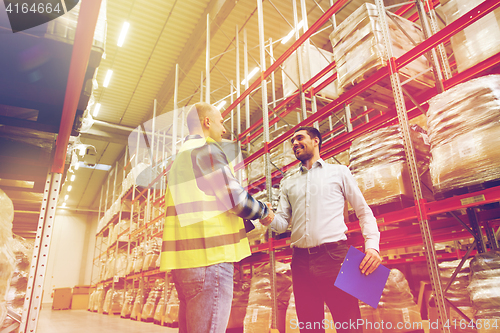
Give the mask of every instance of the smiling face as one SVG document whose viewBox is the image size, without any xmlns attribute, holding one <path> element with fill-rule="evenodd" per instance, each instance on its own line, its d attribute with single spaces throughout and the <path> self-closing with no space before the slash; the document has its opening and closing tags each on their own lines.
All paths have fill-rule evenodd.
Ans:
<svg viewBox="0 0 500 333">
<path fill-rule="evenodd" d="M 301 130 L 296 132 L 293 136 L 291 140 L 295 157 L 303 163 L 304 163 L 314 157 L 315 153 L 315 149 L 318 149 L 319 139 L 317 138 L 312 139 L 309 135 L 306 130 Z"/>
</svg>

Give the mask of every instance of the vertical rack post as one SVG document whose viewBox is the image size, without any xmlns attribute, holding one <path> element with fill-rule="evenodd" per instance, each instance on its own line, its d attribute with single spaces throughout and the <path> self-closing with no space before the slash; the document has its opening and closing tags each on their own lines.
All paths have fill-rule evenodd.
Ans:
<svg viewBox="0 0 500 333">
<path fill-rule="evenodd" d="M 268 147 L 269 139 L 270 136 L 269 131 L 268 106 L 267 87 L 267 79 L 262 79 L 261 87 L 262 97 L 263 126 L 264 132 L 265 166 L 266 186 L 268 197 L 268 201 L 272 203 L 272 183 L 270 163 L 270 155 Z M 261 74 L 262 76 L 264 74 L 266 67 L 264 33 L 264 21 L 262 0 L 257 0 L 259 41 Z M 269 257 L 271 270 L 270 274 L 271 296 L 273 301 L 272 322 L 271 328 L 276 328 L 277 320 L 277 304 L 276 285 L 275 254 L 274 249 L 270 249 Z M 268 230 L 270 238 L 272 238 L 272 232 L 270 228 Z"/>
<path fill-rule="evenodd" d="M 405 153 L 408 165 L 417 214 L 424 245 L 429 273 L 432 287 L 436 296 L 438 314 L 441 322 L 439 326 L 444 333 L 450 333 L 449 327 L 444 325 L 447 321 L 446 306 L 439 273 L 433 239 L 425 208 L 425 201 L 423 198 L 413 145 L 410 137 L 407 112 L 398 71 L 397 71 L 393 55 L 391 42 L 386 19 L 385 7 L 383 0 L 375 0 L 378 12 L 383 37 L 385 44 L 385 48 L 390 74 L 390 78 L 396 106 L 398 119 L 402 134 Z"/>
<path fill-rule="evenodd" d="M 271 79 L 272 99 L 272 107 L 274 111 L 276 107 L 276 94 L 275 79 L 275 75 L 274 70 L 271 74 Z M 273 47 L 273 41 L 271 37 L 269 40 L 269 46 L 270 62 L 271 66 L 274 62 Z M 276 122 L 274 126 L 274 130 L 278 130 L 278 123 Z M 273 118 L 277 118 L 275 114 Z"/>
<path fill-rule="evenodd" d="M 206 47 L 206 69 L 205 67 L 206 75 L 206 92 L 205 101 L 206 103 L 210 103 L 210 17 L 208 13 L 207 15 L 207 20 Z"/>
<path fill-rule="evenodd" d="M 40 308 L 42 303 L 42 295 L 50 245 L 56 211 L 56 207 L 61 185 L 62 174 L 49 172 L 47 175 L 43 196 L 42 204 L 39 216 L 37 231 L 27 286 L 26 294 L 23 307 L 23 311 L 19 328 L 19 333 L 32 333 L 36 330 Z"/>
<path fill-rule="evenodd" d="M 244 62 L 245 90 L 248 90 L 249 86 L 248 79 L 247 79 L 249 74 L 248 71 L 248 53 L 247 34 L 246 29 L 245 27 L 243 31 L 244 37 Z M 245 98 L 245 109 L 246 121 L 246 125 L 245 129 L 249 129 L 250 125 L 250 100 L 248 94 Z"/>
<path fill-rule="evenodd" d="M 238 25 L 236 25 L 235 32 L 236 55 L 236 98 L 239 98 L 241 93 L 240 84 L 241 80 L 240 75 L 240 53 L 239 36 Z M 236 106 L 237 120 L 237 138 L 239 141 L 239 136 L 241 133 L 241 107 L 240 103 Z"/>
<path fill-rule="evenodd" d="M 203 86 L 204 86 L 203 83 L 203 79 L 204 79 L 203 75 L 203 71 L 201 72 L 200 85 L 200 102 L 203 102 L 204 101 L 203 96 L 204 95 L 203 92 L 204 91 Z"/>
<path fill-rule="evenodd" d="M 234 132 L 235 128 L 234 119 L 234 108 L 232 108 L 230 113 L 231 121 L 231 140 L 234 140 Z M 234 100 L 234 81 L 232 80 L 230 80 L 230 96 L 231 105 L 233 104 Z"/>
<path fill-rule="evenodd" d="M 178 108 L 178 88 L 179 68 L 177 63 L 176 65 L 175 79 L 174 92 L 174 107 L 172 123 L 172 144 L 171 148 L 172 152 L 172 156 L 176 154 L 177 128 L 178 114 L 179 111 Z"/>
</svg>

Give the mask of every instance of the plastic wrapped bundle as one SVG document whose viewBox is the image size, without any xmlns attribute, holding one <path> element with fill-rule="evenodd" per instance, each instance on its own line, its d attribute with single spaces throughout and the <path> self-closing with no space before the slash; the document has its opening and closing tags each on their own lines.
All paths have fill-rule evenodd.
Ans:
<svg viewBox="0 0 500 333">
<path fill-rule="evenodd" d="M 492 251 L 476 255 L 470 262 L 471 280 L 468 289 L 471 300 L 476 311 L 475 319 L 500 319 L 500 252 L 496 251 Z"/>
<path fill-rule="evenodd" d="M 271 162 L 275 165 L 271 165 L 271 172 L 277 171 L 276 167 L 281 168 L 295 161 L 296 159 L 294 155 L 290 140 L 283 141 L 284 142 L 272 149 L 271 148 L 270 156 Z M 265 176 L 264 154 L 254 161 L 249 164 L 247 168 L 248 181 L 251 183 L 257 181 Z M 255 152 L 262 148 L 261 146 L 257 146 L 252 149 L 251 153 Z M 281 130 L 279 130 L 277 134 L 281 133 Z"/>
<path fill-rule="evenodd" d="M 146 270 L 152 269 L 156 267 L 156 263 L 160 254 L 161 248 L 162 240 L 159 236 L 148 241 L 146 247 L 146 253 L 143 264 L 143 271 L 148 271 Z"/>
<path fill-rule="evenodd" d="M 233 297 L 230 316 L 227 328 L 238 328 L 243 327 L 244 320 L 248 303 L 250 288 L 251 285 L 250 280 L 241 279 L 241 280 L 236 277 L 237 272 L 235 269 L 235 275 L 233 287 Z"/>
<path fill-rule="evenodd" d="M 119 290 L 109 289 L 106 294 L 103 307 L 103 313 L 108 314 L 120 313 L 122 308 L 123 308 L 123 290 Z"/>
<path fill-rule="evenodd" d="M 387 61 L 384 42 L 377 9 L 375 5 L 366 2 L 341 23 L 329 36 L 333 47 L 334 59 L 336 63 L 338 87 L 339 93 L 343 92 L 362 80 L 367 76 L 386 65 Z M 413 48 L 413 44 L 409 40 L 393 21 L 387 16 L 387 22 L 394 56 L 399 57 Z M 391 13 L 387 13 L 407 32 L 418 45 L 425 39 L 420 27 L 414 23 Z M 421 56 L 400 70 L 400 74 L 408 77 L 412 77 L 427 70 L 429 66 L 425 57 Z M 430 86 L 434 86 L 432 74 L 427 72 L 416 79 Z"/>
<path fill-rule="evenodd" d="M 155 288 L 150 292 L 142 311 L 141 321 L 148 322 L 154 322 L 154 314 L 157 306 L 164 292 L 163 283 L 161 283 L 157 280 Z"/>
<path fill-rule="evenodd" d="M 11 248 L 12 236 L 12 225 L 14 214 L 14 207 L 10 198 L 0 189 L 0 214 L 0 326 L 4 321 L 7 314 L 7 310 L 6 295 L 9 289 L 11 280 L 11 276 L 15 266 L 15 258 Z"/>
<path fill-rule="evenodd" d="M 491 75 L 472 80 L 458 85 L 436 96 L 429 101 L 428 120 L 429 137 L 431 148 L 432 160 L 430 166 L 431 176 L 435 191 L 442 193 L 448 191 L 476 185 L 500 178 L 500 152 L 498 148 L 500 144 L 500 75 Z"/>
<path fill-rule="evenodd" d="M 413 198 L 411 183 L 403 144 L 402 135 L 399 125 L 393 125 L 366 134 L 354 140 L 350 149 L 350 155 L 351 163 L 349 167 L 365 199 L 369 205 L 380 205 L 400 200 L 402 197 Z M 423 182 L 430 184 L 430 180 L 425 172 L 428 168 L 430 157 L 426 135 L 420 127 L 413 125 L 410 129 L 410 135 L 415 151 L 418 170 Z M 423 187 L 423 194 L 426 199 L 433 200 L 432 193 Z"/>
<path fill-rule="evenodd" d="M 333 61 L 333 54 L 325 50 L 319 49 L 312 45 L 306 43 L 298 48 L 298 49 L 287 58 L 283 64 L 283 73 L 282 77 L 284 97 L 287 97 L 293 94 L 294 91 L 298 90 L 299 82 L 303 84 L 319 73 Z M 336 99 L 338 95 L 336 87 L 336 81 L 334 81 L 319 92 L 320 95 L 331 99 Z M 313 86 L 317 86 L 324 82 L 327 78 L 333 74 L 333 70 L 331 72 L 320 79 Z M 299 60 L 297 55 L 300 52 L 302 62 L 301 67 L 302 71 L 299 76 Z"/>
<path fill-rule="evenodd" d="M 138 291 L 138 292 L 135 298 L 130 316 L 130 319 L 135 320 L 140 320 L 140 316 L 142 312 L 142 309 L 144 301 L 144 295 Z M 145 292 L 146 296 L 148 295 L 148 292 Z"/>
<path fill-rule="evenodd" d="M 144 247 L 145 243 L 141 243 L 140 245 L 135 248 L 137 252 L 137 254 L 134 264 L 133 272 L 137 273 L 141 272 L 144 262 L 144 255 L 145 255 L 144 251 Z"/>
<path fill-rule="evenodd" d="M 95 296 L 93 309 L 92 310 L 93 312 L 97 312 L 102 313 L 103 309 L 104 297 L 105 295 L 103 290 L 101 286 L 101 289 L 97 289 Z"/>
<path fill-rule="evenodd" d="M 127 276 L 128 275 L 131 274 L 134 270 L 135 263 L 137 260 L 137 254 L 138 248 L 136 247 L 134 248 L 133 248 L 129 259 L 127 263 L 127 267 L 125 272 Z"/>
<path fill-rule="evenodd" d="M 7 307 L 19 315 L 22 315 L 23 308 L 26 292 L 30 267 L 30 262 L 33 250 L 33 244 L 18 236 L 15 236 L 11 242 L 11 249 L 14 255 L 15 259 L 14 269 L 12 275 L 10 283 L 10 287 L 6 296 Z M 10 316 L 7 316 L 3 322 L 3 325 L 0 321 L 0 331 L 16 323 Z"/>
<path fill-rule="evenodd" d="M 407 281 L 402 272 L 396 269 L 391 269 L 386 285 L 383 291 L 382 296 L 377 309 L 380 316 L 380 319 L 387 323 L 391 321 L 393 330 L 390 332 L 410 332 L 413 326 L 411 323 L 421 322 L 420 310 L 413 298 Z M 398 323 L 410 323 L 409 325 L 402 325 L 397 326 Z"/>
<path fill-rule="evenodd" d="M 89 311 L 93 311 L 94 306 L 95 302 L 95 297 L 97 293 L 97 291 L 95 290 L 90 294 L 89 299 L 89 301 L 87 310 Z"/>
<path fill-rule="evenodd" d="M 130 318 L 135 298 L 136 298 L 138 290 L 136 289 L 130 289 L 126 291 L 126 292 L 120 316 L 122 317 L 120 318 Z"/>
<path fill-rule="evenodd" d="M 486 59 L 500 52 L 500 9 L 496 9 L 468 27 L 458 32 L 452 36 L 450 40 L 457 66 L 458 71 L 461 72 Z M 447 25 L 459 18 L 483 2 L 485 0 L 451 0 L 443 6 L 443 11 Z"/>
<path fill-rule="evenodd" d="M 179 302 L 180 302 L 178 298 L 178 294 L 174 284 L 172 282 L 169 288 L 171 289 L 170 295 L 168 299 L 167 305 L 165 309 L 165 314 L 164 325 L 170 327 L 174 327 L 174 328 L 178 327 Z"/>
<path fill-rule="evenodd" d="M 244 321 L 244 333 L 259 333 L 269 331 L 271 324 L 272 304 L 270 278 L 270 265 L 267 264 L 255 269 L 252 277 L 247 310 Z M 286 309 L 290 297 L 292 280 L 291 282 L 291 276 L 290 265 L 276 262 L 276 289 L 278 304 L 278 308 Z"/>
</svg>

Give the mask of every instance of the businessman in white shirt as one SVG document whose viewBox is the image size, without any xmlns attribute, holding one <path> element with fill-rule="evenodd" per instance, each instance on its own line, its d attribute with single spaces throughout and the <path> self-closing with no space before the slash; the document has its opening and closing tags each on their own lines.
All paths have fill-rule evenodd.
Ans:
<svg viewBox="0 0 500 333">
<path fill-rule="evenodd" d="M 312 127 L 301 127 L 295 131 L 291 140 L 296 158 L 302 162 L 297 172 L 281 182 L 279 206 L 273 220 L 269 217 L 260 220 L 263 225 L 269 225 L 275 231 L 282 234 L 291 223 L 291 245 L 293 249 L 291 268 L 298 321 L 296 325 L 303 332 L 324 332 L 327 324 L 332 328 L 332 323 L 324 322 L 324 302 L 330 308 L 337 332 L 362 332 L 362 327 L 356 324 L 361 317 L 357 299 L 334 286 L 334 283 L 348 249 L 345 233 L 348 229 L 343 216 L 345 200 L 349 201 L 358 216 L 365 243 L 365 256 L 360 266 L 361 273 L 369 275 L 380 265 L 379 244 L 380 234 L 373 214 L 362 195 L 354 178 L 346 166 L 327 164 L 320 158 L 321 136 L 318 130 Z"/>
</svg>

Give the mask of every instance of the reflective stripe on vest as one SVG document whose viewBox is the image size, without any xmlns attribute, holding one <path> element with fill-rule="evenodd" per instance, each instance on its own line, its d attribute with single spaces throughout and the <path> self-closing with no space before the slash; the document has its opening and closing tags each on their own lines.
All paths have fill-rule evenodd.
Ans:
<svg viewBox="0 0 500 333">
<path fill-rule="evenodd" d="M 178 184 L 175 200 L 172 196 L 172 190 L 168 183 L 165 200 L 166 213 L 163 237 L 162 252 L 160 262 L 160 270 L 164 271 L 170 269 L 191 268 L 210 265 L 223 262 L 237 262 L 251 254 L 242 219 L 224 209 L 219 203 L 215 196 L 208 195 L 198 187 L 195 179 L 191 156 L 193 150 L 207 143 L 218 144 L 214 141 L 209 139 L 192 139 L 185 142 L 172 165 L 170 172 L 179 172 L 178 177 L 172 183 Z M 181 177 L 190 180 L 183 182 Z"/>
</svg>

